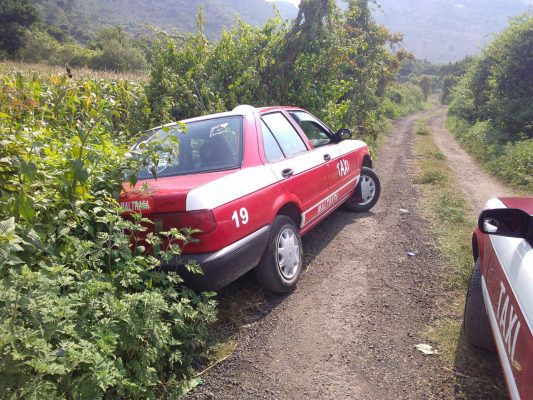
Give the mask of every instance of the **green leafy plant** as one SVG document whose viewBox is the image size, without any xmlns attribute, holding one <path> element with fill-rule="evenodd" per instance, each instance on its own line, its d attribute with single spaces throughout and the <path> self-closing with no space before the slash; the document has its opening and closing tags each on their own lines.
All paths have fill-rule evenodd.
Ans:
<svg viewBox="0 0 533 400">
<path fill-rule="evenodd" d="M 174 398 L 190 387 L 191 366 L 205 344 L 208 328 L 215 318 L 215 302 L 211 294 L 197 294 L 184 287 L 178 272 L 166 273 L 160 270 L 160 260 L 180 256 L 182 244 L 192 240 L 193 231 L 176 229 L 157 235 L 144 233 L 150 221 L 137 214 L 125 219 L 116 199 L 124 180 L 149 161 L 150 148 L 143 157 L 128 157 L 127 137 L 135 136 L 141 122 L 135 117 L 145 105 L 141 97 L 127 82 L 75 81 L 55 76 L 47 80 L 24 80 L 21 75 L 3 77 L 0 89 L 0 129 L 2 133 L 0 156 L 0 350 L 0 391 L 6 396 L 16 398 Z M 159 258 L 145 254 L 145 245 L 160 249 Z M 198 266 L 190 265 L 188 269 L 198 272 Z"/>
<path fill-rule="evenodd" d="M 448 125 L 455 133 L 462 144 L 493 173 L 520 188 L 527 191 L 533 191 L 533 145 L 533 111 L 529 104 L 533 93 L 533 77 L 531 73 L 533 66 L 533 16 L 526 13 L 512 21 L 509 27 L 484 49 L 480 56 L 470 63 L 465 75 L 453 89 Z"/>
</svg>

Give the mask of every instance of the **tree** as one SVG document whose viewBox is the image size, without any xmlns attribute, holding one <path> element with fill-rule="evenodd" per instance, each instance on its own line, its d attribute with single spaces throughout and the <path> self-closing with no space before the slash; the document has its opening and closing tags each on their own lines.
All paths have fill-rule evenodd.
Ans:
<svg viewBox="0 0 533 400">
<path fill-rule="evenodd" d="M 34 24 L 38 21 L 39 17 L 38 11 L 30 0 L 0 0 L 0 50 L 12 54 L 22 46 L 25 32 Z"/>
<path fill-rule="evenodd" d="M 424 75 L 419 79 L 418 83 L 423 93 L 424 99 L 426 102 L 431 94 L 432 88 L 432 77 L 428 75 Z"/>
<path fill-rule="evenodd" d="M 99 69 L 107 69 L 116 71 L 139 70 L 145 69 L 147 66 L 146 60 L 141 49 L 134 47 L 133 42 L 128 34 L 121 27 L 105 29 L 99 32 L 97 37 L 93 44 L 93 48 L 101 53 L 92 61 L 92 67 Z"/>
<path fill-rule="evenodd" d="M 512 20 L 509 27 L 495 38 L 469 66 L 466 73 L 454 91 L 453 99 L 450 109 L 450 113 L 471 123 L 479 121 L 490 121 L 495 130 L 499 132 L 502 140 L 516 141 L 525 138 L 533 139 L 533 110 L 530 103 L 533 95 L 533 15 L 527 13 Z"/>
</svg>

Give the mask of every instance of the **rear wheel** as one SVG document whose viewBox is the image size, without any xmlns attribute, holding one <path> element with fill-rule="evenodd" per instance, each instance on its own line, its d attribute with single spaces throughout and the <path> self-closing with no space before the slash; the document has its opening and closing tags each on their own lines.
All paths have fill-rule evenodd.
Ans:
<svg viewBox="0 0 533 400">
<path fill-rule="evenodd" d="M 355 191 L 349 199 L 345 203 L 345 207 L 349 210 L 355 212 L 364 212 L 370 210 L 377 202 L 380 195 L 381 187 L 379 178 L 373 170 L 367 167 L 362 167 L 360 178 Z"/>
<path fill-rule="evenodd" d="M 465 336 L 468 342 L 475 346 L 491 351 L 495 351 L 495 345 L 491 330 L 489 318 L 485 306 L 482 291 L 480 264 L 479 258 L 475 263 L 472 273 L 467 294 L 464 313 L 463 327 Z"/>
<path fill-rule="evenodd" d="M 256 275 L 259 282 L 266 290 L 276 293 L 286 293 L 293 290 L 302 270 L 303 260 L 303 254 L 301 238 L 297 227 L 291 218 L 281 215 L 276 217 L 272 225 L 270 234 L 267 246 L 260 262 L 255 269 Z"/>
</svg>

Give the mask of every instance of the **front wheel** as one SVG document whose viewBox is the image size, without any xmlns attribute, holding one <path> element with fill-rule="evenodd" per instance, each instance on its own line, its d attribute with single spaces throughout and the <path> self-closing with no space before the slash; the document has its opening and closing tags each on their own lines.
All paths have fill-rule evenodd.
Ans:
<svg viewBox="0 0 533 400">
<path fill-rule="evenodd" d="M 291 218 L 283 215 L 278 215 L 275 219 L 272 225 L 267 247 L 255 271 L 259 283 L 267 290 L 276 293 L 287 293 L 293 290 L 300 275 L 302 270 L 303 260 L 303 254 L 301 238 L 297 227 Z"/>
<path fill-rule="evenodd" d="M 367 167 L 362 167 L 359 181 L 355 190 L 351 197 L 345 202 L 345 207 L 349 210 L 355 212 L 365 212 L 371 209 L 377 202 L 380 196 L 381 186 L 378 175 L 371 169 Z"/>
<path fill-rule="evenodd" d="M 485 306 L 482 290 L 482 275 L 480 269 L 480 262 L 478 258 L 474 265 L 468 288 L 464 312 L 463 328 L 465 337 L 469 343 L 477 347 L 490 351 L 495 351 L 495 345 L 491 330 L 489 318 Z"/>
</svg>

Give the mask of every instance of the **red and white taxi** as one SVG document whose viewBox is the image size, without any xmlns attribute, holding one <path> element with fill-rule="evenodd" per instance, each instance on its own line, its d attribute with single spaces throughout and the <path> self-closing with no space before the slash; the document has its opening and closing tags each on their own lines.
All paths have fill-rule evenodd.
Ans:
<svg viewBox="0 0 533 400">
<path fill-rule="evenodd" d="M 496 198 L 488 201 L 479 218 L 478 228 L 473 235 L 472 245 L 475 262 L 465 306 L 464 325 L 465 336 L 474 345 L 490 350 L 497 349 L 511 399 L 533 399 L 533 391 L 533 290 L 533 198 Z"/>
<path fill-rule="evenodd" d="M 346 128 L 334 133 L 327 126 L 305 110 L 293 107 L 278 107 L 256 108 L 249 106 L 237 106 L 234 111 L 195 118 L 150 131 L 151 138 L 172 134 L 179 138 L 179 154 L 172 160 L 160 166 L 155 180 L 149 171 L 142 172 L 135 187 L 127 189 L 121 196 L 121 206 L 154 221 L 154 230 L 164 232 L 171 228 L 193 227 L 202 231 L 197 236 L 198 242 L 187 244 L 183 250 L 182 259 L 165 267 L 177 269 L 187 275 L 181 265 L 195 259 L 203 269 L 204 275 L 186 276 L 187 281 L 197 288 L 214 290 L 228 284 L 254 267 L 259 281 L 267 289 L 274 292 L 288 292 L 294 287 L 302 270 L 302 236 L 342 204 L 352 211 L 367 211 L 377 202 L 380 192 L 380 182 L 372 167 L 372 162 L 367 145 L 360 140 L 348 140 L 352 135 Z"/>
</svg>

